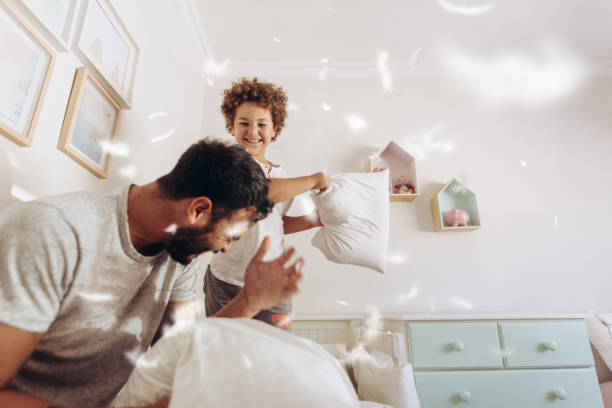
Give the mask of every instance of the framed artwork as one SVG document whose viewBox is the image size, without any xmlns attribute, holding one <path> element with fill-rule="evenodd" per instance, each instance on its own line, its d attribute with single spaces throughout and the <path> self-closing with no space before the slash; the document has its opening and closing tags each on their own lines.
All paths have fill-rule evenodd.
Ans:
<svg viewBox="0 0 612 408">
<path fill-rule="evenodd" d="M 114 99 L 93 76 L 87 68 L 83 67 L 78 69 L 75 78 L 62 128 L 58 145 L 58 149 L 66 154 L 99 178 L 106 178 L 111 160 L 111 146 L 116 136 L 121 112 L 121 107 Z"/>
<path fill-rule="evenodd" d="M 108 0 L 83 0 L 84 2 L 75 35 L 76 39 L 73 50 L 82 61 L 108 90 L 124 109 L 131 108 L 133 82 L 139 53 L 139 49 Z"/>
<path fill-rule="evenodd" d="M 31 145 L 37 121 L 53 67 L 55 62 L 55 53 L 50 47 L 6 0 L 0 0 L 0 133 L 19 145 L 24 146 Z"/>
<path fill-rule="evenodd" d="M 67 51 L 69 50 L 78 10 L 81 0 L 13 0 L 16 7 L 31 23 L 58 51 Z"/>
</svg>

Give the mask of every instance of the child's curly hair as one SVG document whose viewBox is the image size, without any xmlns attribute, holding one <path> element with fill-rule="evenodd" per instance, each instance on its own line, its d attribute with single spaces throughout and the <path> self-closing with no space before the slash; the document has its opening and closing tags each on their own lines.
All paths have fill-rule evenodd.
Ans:
<svg viewBox="0 0 612 408">
<path fill-rule="evenodd" d="M 288 99 L 283 88 L 272 83 L 268 82 L 260 82 L 257 77 L 250 79 L 243 77 L 237 82 L 232 82 L 232 86 L 224 91 L 224 97 L 221 106 L 221 110 L 225 118 L 227 131 L 231 131 L 233 125 L 237 108 L 244 102 L 254 102 L 263 107 L 267 108 L 271 114 L 276 133 L 272 139 L 274 142 L 284 126 L 284 123 L 287 116 L 287 111 L 286 107 Z"/>
</svg>

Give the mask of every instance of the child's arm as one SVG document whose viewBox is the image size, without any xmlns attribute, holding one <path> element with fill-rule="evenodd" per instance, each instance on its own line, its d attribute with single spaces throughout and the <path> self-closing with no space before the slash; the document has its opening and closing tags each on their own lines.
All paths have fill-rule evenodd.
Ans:
<svg viewBox="0 0 612 408">
<path fill-rule="evenodd" d="M 323 191 L 329 187 L 330 179 L 325 173 L 320 172 L 307 176 L 292 178 L 273 178 L 269 179 L 269 184 L 268 199 L 275 203 L 286 201 L 300 194 L 313 189 L 319 189 Z"/>
<path fill-rule="evenodd" d="M 283 216 L 283 222 L 284 234 L 289 234 L 306 230 L 315 227 L 320 227 L 324 225 L 321 223 L 317 209 L 311 213 L 307 215 L 296 217 Z"/>
</svg>

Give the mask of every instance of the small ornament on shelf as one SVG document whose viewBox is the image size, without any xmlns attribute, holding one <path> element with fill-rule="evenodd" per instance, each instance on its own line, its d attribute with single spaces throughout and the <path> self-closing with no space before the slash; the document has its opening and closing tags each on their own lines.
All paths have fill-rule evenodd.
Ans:
<svg viewBox="0 0 612 408">
<path fill-rule="evenodd" d="M 393 186 L 393 193 L 396 194 L 413 194 L 415 190 L 414 186 L 410 183 L 408 181 L 405 176 L 399 176 L 396 181 L 396 182 Z"/>
<path fill-rule="evenodd" d="M 469 214 L 465 210 L 454 208 L 453 207 L 450 211 L 446 212 L 443 219 L 445 226 L 449 227 L 468 226 L 469 218 Z"/>
</svg>

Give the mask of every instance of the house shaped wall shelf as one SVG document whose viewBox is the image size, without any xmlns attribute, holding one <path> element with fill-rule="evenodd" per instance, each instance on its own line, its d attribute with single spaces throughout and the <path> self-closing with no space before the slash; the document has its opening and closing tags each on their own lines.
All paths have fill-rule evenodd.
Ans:
<svg viewBox="0 0 612 408">
<path fill-rule="evenodd" d="M 470 231 L 480 229 L 481 225 L 477 206 L 476 195 L 457 180 L 453 178 L 432 198 L 431 203 L 434 226 L 435 231 L 439 232 L 458 231 Z M 446 226 L 444 222 L 444 215 L 454 208 L 465 210 L 469 215 L 468 226 Z"/>
<path fill-rule="evenodd" d="M 389 168 L 391 183 L 396 184 L 399 177 L 404 176 L 407 181 L 415 190 L 411 193 L 402 193 L 398 194 L 392 192 L 393 186 L 390 186 L 390 201 L 412 201 L 418 197 L 420 192 L 418 187 L 415 162 L 414 158 L 400 146 L 392 140 L 383 148 L 370 157 L 368 165 L 368 171 L 372 171 L 376 168 Z"/>
</svg>

